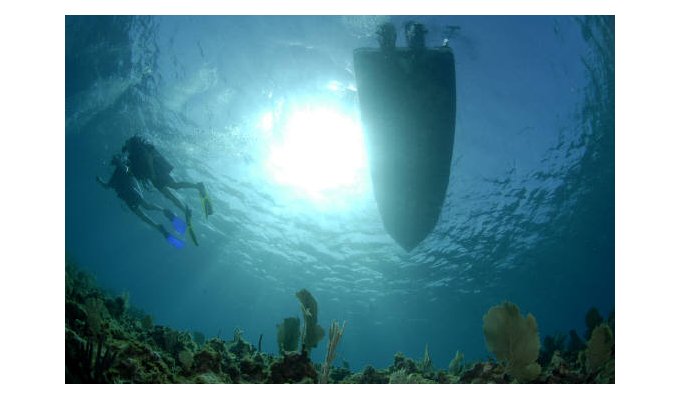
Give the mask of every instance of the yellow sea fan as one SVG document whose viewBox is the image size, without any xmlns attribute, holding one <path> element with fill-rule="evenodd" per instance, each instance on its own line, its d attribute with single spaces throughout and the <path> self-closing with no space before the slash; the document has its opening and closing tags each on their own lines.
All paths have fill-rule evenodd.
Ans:
<svg viewBox="0 0 680 400">
<path fill-rule="evenodd" d="M 540 365 L 536 363 L 539 354 L 540 342 L 536 320 L 530 313 L 526 318 L 521 315 L 519 309 L 514 303 L 506 302 L 489 309 L 483 318 L 483 329 L 488 350 L 494 354 L 498 360 L 506 363 L 506 371 L 511 375 L 521 381 L 531 381 L 537 378 L 541 371 Z"/>
<path fill-rule="evenodd" d="M 585 351 L 586 359 L 586 365 L 589 371 L 594 372 L 601 368 L 610 359 L 614 343 L 612 330 L 605 324 L 601 324 L 594 329 Z"/>
</svg>

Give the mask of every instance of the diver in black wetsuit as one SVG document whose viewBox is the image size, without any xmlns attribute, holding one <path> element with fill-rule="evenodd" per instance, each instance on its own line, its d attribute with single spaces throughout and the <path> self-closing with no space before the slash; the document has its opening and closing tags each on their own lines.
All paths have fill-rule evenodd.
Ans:
<svg viewBox="0 0 680 400">
<path fill-rule="evenodd" d="M 168 232 L 162 223 L 156 223 L 141 210 L 140 207 L 151 211 L 162 211 L 165 217 L 169 219 L 176 228 L 181 224 L 181 220 L 174 215 L 169 209 L 165 209 L 155 204 L 149 202 L 145 200 L 138 182 L 133 175 L 129 167 L 123 158 L 119 155 L 115 155 L 110 162 L 116 168 L 107 183 L 97 175 L 96 180 L 106 189 L 110 188 L 114 189 L 119 198 L 124 201 L 131 211 L 143 221 L 161 233 L 169 242 L 177 247 L 181 247 L 181 240 L 175 237 Z"/>
<path fill-rule="evenodd" d="M 205 213 L 206 218 L 213 213 L 212 203 L 206 192 L 205 186 L 202 182 L 194 183 L 182 181 L 176 181 L 170 174 L 174 167 L 158 151 L 153 145 L 139 136 L 135 135 L 127 140 L 122 148 L 123 152 L 128 154 L 129 166 L 134 177 L 147 186 L 152 185 L 167 198 L 173 202 L 179 209 L 184 211 L 189 234 L 194 244 L 198 245 L 191 221 L 191 211 L 188 205 L 179 200 L 170 189 L 179 189 L 192 188 L 198 191 L 203 209 Z"/>
<path fill-rule="evenodd" d="M 213 214 L 212 205 L 206 193 L 205 185 L 201 182 L 195 183 L 180 181 L 175 181 L 170 174 L 173 169 L 173 167 L 158 151 L 152 144 L 138 136 L 134 136 L 128 139 L 122 149 L 123 152 L 127 152 L 131 171 L 136 178 L 144 183 L 150 183 L 179 208 L 185 210 L 187 206 L 180 201 L 169 189 L 179 189 L 192 188 L 198 191 L 206 216 Z"/>
</svg>

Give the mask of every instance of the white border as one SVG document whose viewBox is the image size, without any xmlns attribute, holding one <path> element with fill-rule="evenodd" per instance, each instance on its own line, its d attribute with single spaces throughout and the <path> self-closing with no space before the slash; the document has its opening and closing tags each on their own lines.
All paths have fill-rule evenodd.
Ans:
<svg viewBox="0 0 680 400">
<path fill-rule="evenodd" d="M 679 68 L 676 53 L 676 14 L 658 1 L 539 0 L 527 1 L 496 0 L 440 1 L 269 1 L 253 0 L 243 4 L 217 0 L 183 1 L 142 0 L 74 0 L 70 1 L 4 2 L 0 32 L 3 55 L 3 154 L 2 161 L 4 223 L 1 300 L 3 305 L 2 358 L 3 393 L 33 397 L 58 396 L 116 398 L 123 396 L 159 396 L 145 387 L 76 387 L 63 385 L 63 322 L 64 184 L 64 14 L 479 14 L 483 15 L 552 14 L 616 14 L 616 250 L 617 382 L 616 386 L 502 387 L 475 386 L 399 387 L 282 387 L 224 386 L 198 389 L 192 386 L 150 386 L 162 396 L 188 397 L 188 390 L 206 390 L 205 396 L 321 396 L 335 398 L 356 394 L 378 396 L 378 389 L 390 397 L 403 393 L 403 397 L 442 395 L 448 397 L 489 395 L 570 398 L 578 396 L 625 395 L 639 396 L 653 391 L 673 393 L 674 371 L 670 363 L 676 361 L 675 330 L 678 257 L 675 253 L 678 237 L 678 146 L 677 101 Z"/>
<path fill-rule="evenodd" d="M 343 1 L 305 0 L 280 1 L 274 0 L 223 1 L 215 0 L 120 0 L 114 1 L 68 0 L 64 2 L 66 14 L 173 14 L 204 15 L 211 14 L 226 15 L 230 14 L 247 15 L 330 15 L 354 14 L 359 15 L 379 15 L 383 14 L 396 15 L 426 15 L 431 14 L 486 15 L 565 14 L 611 14 L 616 6 L 620 5 L 621 0 L 523 0 L 519 1 L 505 0 L 413 0 L 409 1 L 397 0 L 347 0 Z"/>
</svg>

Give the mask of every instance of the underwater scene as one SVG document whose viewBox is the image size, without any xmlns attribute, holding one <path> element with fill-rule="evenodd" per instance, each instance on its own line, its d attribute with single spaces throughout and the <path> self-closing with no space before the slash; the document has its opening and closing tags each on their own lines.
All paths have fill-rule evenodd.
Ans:
<svg viewBox="0 0 680 400">
<path fill-rule="evenodd" d="M 614 383 L 615 289 L 614 220 L 614 16 L 444 16 L 65 16 L 65 383 Z"/>
</svg>

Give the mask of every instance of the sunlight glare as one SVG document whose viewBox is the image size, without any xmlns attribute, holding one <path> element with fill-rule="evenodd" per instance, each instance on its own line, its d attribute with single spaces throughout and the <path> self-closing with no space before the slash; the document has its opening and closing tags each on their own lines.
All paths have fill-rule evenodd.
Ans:
<svg viewBox="0 0 680 400">
<path fill-rule="evenodd" d="M 367 162 L 361 128 L 359 122 L 335 109 L 318 107 L 320 108 L 306 108 L 292 112 L 285 125 L 281 139 L 272 143 L 268 163 L 268 169 L 276 182 L 302 191 L 314 200 L 322 200 L 328 196 L 337 196 L 339 190 L 353 190 L 361 186 Z"/>
</svg>

